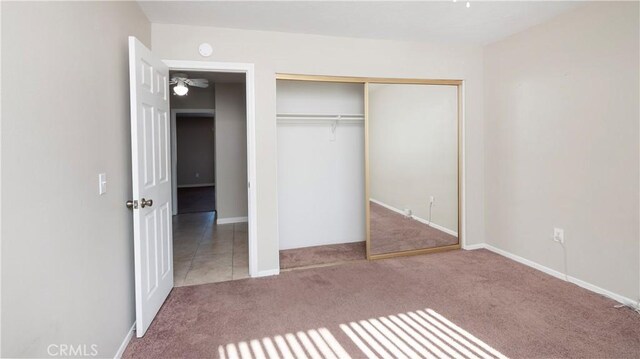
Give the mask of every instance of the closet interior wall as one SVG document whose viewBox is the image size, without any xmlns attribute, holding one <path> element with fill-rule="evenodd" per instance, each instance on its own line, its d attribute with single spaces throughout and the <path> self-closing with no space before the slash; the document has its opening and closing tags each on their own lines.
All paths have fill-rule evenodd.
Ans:
<svg viewBox="0 0 640 359">
<path fill-rule="evenodd" d="M 364 83 L 307 82 L 303 81 L 277 80 L 278 203 L 279 245 L 281 250 L 322 245 L 365 241 L 365 209 L 363 205 L 365 200 L 364 137 Z"/>
</svg>

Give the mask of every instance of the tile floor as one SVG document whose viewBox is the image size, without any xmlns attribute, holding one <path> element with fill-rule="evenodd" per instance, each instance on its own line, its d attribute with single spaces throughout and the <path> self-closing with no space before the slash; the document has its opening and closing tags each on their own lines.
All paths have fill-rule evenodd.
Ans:
<svg viewBox="0 0 640 359">
<path fill-rule="evenodd" d="M 176 287 L 226 281 L 245 278 L 249 278 L 248 269 L 248 242 L 247 223 L 226 224 L 220 225 L 214 224 L 215 212 L 202 212 L 200 213 L 181 214 L 173 217 L 174 284 Z"/>
</svg>

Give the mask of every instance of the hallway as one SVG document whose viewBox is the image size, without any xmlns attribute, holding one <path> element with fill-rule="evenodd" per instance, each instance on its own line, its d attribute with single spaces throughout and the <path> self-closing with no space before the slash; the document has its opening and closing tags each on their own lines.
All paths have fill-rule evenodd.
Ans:
<svg viewBox="0 0 640 359">
<path fill-rule="evenodd" d="M 181 214 L 173 217 L 174 275 L 174 283 L 175 287 L 221 282 L 249 277 L 248 268 L 248 240 L 247 223 L 224 224 L 220 225 L 215 224 L 215 212 L 203 212 L 201 213 Z"/>
<path fill-rule="evenodd" d="M 203 212 L 211 212 L 215 211 L 215 186 L 204 186 L 202 187 L 195 187 L 179 188 L 177 189 L 178 203 L 178 214 L 196 213 Z"/>
</svg>

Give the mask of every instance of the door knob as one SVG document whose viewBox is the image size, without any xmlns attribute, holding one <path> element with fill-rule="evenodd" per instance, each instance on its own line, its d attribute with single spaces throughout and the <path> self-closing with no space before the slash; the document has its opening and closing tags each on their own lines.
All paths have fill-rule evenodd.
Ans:
<svg viewBox="0 0 640 359">
<path fill-rule="evenodd" d="M 138 207 L 138 201 L 136 200 L 130 200 L 126 201 L 126 207 L 130 209 L 137 209 Z"/>
<path fill-rule="evenodd" d="M 151 207 L 153 204 L 153 200 L 151 199 L 145 200 L 145 198 L 142 198 L 140 202 L 140 206 L 143 208 L 145 208 L 147 206 Z"/>
</svg>

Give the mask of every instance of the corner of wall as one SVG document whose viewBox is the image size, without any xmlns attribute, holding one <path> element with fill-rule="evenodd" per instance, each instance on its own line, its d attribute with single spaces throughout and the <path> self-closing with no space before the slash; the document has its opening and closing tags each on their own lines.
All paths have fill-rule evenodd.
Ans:
<svg viewBox="0 0 640 359">
<path fill-rule="evenodd" d="M 638 202 L 632 203 L 629 197 L 636 197 L 640 184 L 635 178 L 639 169 L 637 121 L 638 107 L 638 2 L 602 2 L 580 6 L 543 23 L 483 47 L 484 161 L 485 242 L 487 246 L 551 270 L 562 267 L 568 260 L 573 280 L 586 287 L 604 288 L 615 296 L 628 299 L 638 295 L 640 274 Z M 567 258 L 554 249 L 550 233 L 556 225 L 572 233 Z M 565 142 L 557 140 L 579 130 L 601 150 L 590 152 L 589 143 L 580 140 Z M 601 211 L 579 204 L 580 198 L 588 198 L 594 194 L 598 197 L 590 199 L 605 208 L 617 208 L 619 212 Z M 558 173 L 558 181 L 545 181 L 541 174 Z M 606 124 L 609 118 L 617 118 L 617 130 Z M 578 181 L 563 181 L 568 176 L 580 176 Z M 618 159 L 617 165 L 610 165 L 609 157 Z M 575 164 L 590 162 L 590 169 Z M 608 173 L 603 175 L 602 167 L 608 167 Z M 589 34 L 589 42 L 584 42 L 585 34 Z"/>
</svg>

